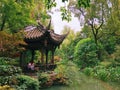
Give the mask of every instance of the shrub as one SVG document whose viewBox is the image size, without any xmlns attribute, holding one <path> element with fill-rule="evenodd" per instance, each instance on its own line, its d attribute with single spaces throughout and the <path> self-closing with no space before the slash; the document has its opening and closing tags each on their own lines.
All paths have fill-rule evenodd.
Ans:
<svg viewBox="0 0 120 90">
<path fill-rule="evenodd" d="M 20 67 L 17 67 L 9 65 L 1 65 L 0 68 L 0 85 L 7 85 L 5 84 L 9 85 L 16 84 L 17 80 L 16 82 L 16 75 L 21 74 L 22 71 Z"/>
<path fill-rule="evenodd" d="M 111 57 L 113 60 L 112 64 L 110 65 L 114 67 L 120 66 L 120 46 L 116 46 L 115 52 L 111 55 Z"/>
<path fill-rule="evenodd" d="M 43 87 L 47 87 L 52 85 L 53 83 L 54 82 L 50 79 L 50 75 L 46 72 L 46 73 L 43 72 L 38 74 L 38 79 L 40 83 L 40 86 Z"/>
<path fill-rule="evenodd" d="M 59 62 L 59 64 L 58 64 L 56 69 L 55 70 L 55 71 L 57 74 L 56 78 L 57 77 L 56 83 L 64 85 L 68 85 L 80 82 L 76 79 L 79 77 L 76 77 L 80 75 L 78 75 L 79 71 L 78 73 L 78 68 L 76 66 L 73 62 L 64 60 L 64 61 Z"/>
<path fill-rule="evenodd" d="M 11 65 L 0 65 L 0 76 L 9 76 L 22 73 L 22 71 L 20 67 L 16 67 Z"/>
<path fill-rule="evenodd" d="M 108 80 L 109 72 L 105 69 L 99 69 L 98 71 L 97 69 L 96 75 L 97 73 L 97 78 L 101 79 L 99 80 L 107 81 Z"/>
<path fill-rule="evenodd" d="M 93 69 L 88 67 L 89 68 L 85 68 L 83 71 L 87 76 L 91 76 L 93 72 Z"/>
<path fill-rule="evenodd" d="M 9 87 L 11 86 L 5 85 L 4 86 L 0 86 L 0 90 L 14 90 L 16 89 Z"/>
<path fill-rule="evenodd" d="M 17 83 L 17 81 L 16 76 L 0 76 L 0 85 L 16 85 Z"/>
<path fill-rule="evenodd" d="M 69 84 L 66 82 L 68 82 L 66 78 L 68 78 L 67 74 L 66 76 L 66 72 L 65 69 L 66 71 L 66 66 L 62 64 L 59 64 L 55 70 L 56 74 L 57 72 L 56 81 L 55 79 L 54 84 L 63 85 Z"/>
<path fill-rule="evenodd" d="M 13 65 L 18 66 L 19 63 L 18 60 L 12 58 L 6 57 L 0 57 L 0 65 Z"/>
<path fill-rule="evenodd" d="M 21 32 L 13 34 L 11 34 L 7 32 L 1 31 L 0 34 L 0 41 L 2 42 L 1 46 L 0 50 L 1 48 L 0 56 L 9 57 L 19 57 L 20 53 L 19 52 L 24 50 L 24 49 L 22 46 L 21 48 L 19 44 L 21 44 L 19 43 L 24 44 L 23 38 L 22 37 L 22 33 Z"/>
<path fill-rule="evenodd" d="M 17 75 L 18 85 L 20 87 L 17 87 L 17 90 L 19 89 L 24 90 L 39 90 L 40 85 L 39 87 L 39 81 L 35 79 L 28 76 L 23 75 L 19 75 L 18 77 Z M 22 88 L 24 89 L 21 89 Z"/>
<path fill-rule="evenodd" d="M 109 74 L 109 79 L 110 81 L 119 82 L 120 84 L 120 67 L 112 68 L 114 67 L 109 67 L 108 72 L 109 70 L 110 76 Z"/>
<path fill-rule="evenodd" d="M 114 67 L 116 68 L 111 67 L 107 68 L 109 67 L 106 68 L 101 66 L 98 66 L 94 68 L 86 68 L 82 71 L 87 75 L 91 75 L 89 76 L 95 77 L 101 80 L 105 81 L 109 81 L 120 82 L 120 67 Z"/>
<path fill-rule="evenodd" d="M 0 65 L 7 65 L 12 64 L 10 63 L 16 60 L 8 57 L 0 57 Z"/>
<path fill-rule="evenodd" d="M 110 38 L 107 37 L 103 39 L 102 39 L 101 43 L 102 42 L 104 46 L 104 49 L 108 52 L 106 53 L 110 54 L 114 53 L 115 49 L 116 41 L 115 37 L 108 37 Z"/>
<path fill-rule="evenodd" d="M 97 54 L 96 55 L 97 50 L 96 43 L 95 45 L 94 41 L 89 38 L 81 40 L 77 43 L 77 44 L 75 48 L 74 56 L 75 58 L 74 57 L 74 62 L 81 68 L 88 67 L 92 67 L 96 65 L 97 65 L 98 61 Z"/>
</svg>

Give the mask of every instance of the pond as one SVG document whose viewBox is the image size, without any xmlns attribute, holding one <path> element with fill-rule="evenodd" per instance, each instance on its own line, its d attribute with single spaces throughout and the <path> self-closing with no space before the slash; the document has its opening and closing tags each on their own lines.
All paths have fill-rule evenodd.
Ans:
<svg viewBox="0 0 120 90">
<path fill-rule="evenodd" d="M 114 82 L 107 84 L 109 83 L 105 82 L 95 79 L 88 77 L 87 77 L 84 75 L 80 75 L 79 77 L 81 78 L 77 79 L 77 83 L 72 83 L 71 85 L 67 86 L 54 86 L 43 89 L 40 90 L 120 90 L 120 85 L 113 83 Z"/>
</svg>

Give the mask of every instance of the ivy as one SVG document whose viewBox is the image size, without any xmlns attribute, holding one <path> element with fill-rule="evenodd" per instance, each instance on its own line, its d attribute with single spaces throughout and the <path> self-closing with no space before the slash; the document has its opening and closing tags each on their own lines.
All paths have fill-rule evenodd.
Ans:
<svg viewBox="0 0 120 90">
<path fill-rule="evenodd" d="M 60 11 L 61 11 L 62 20 L 67 20 L 68 22 L 71 21 L 71 12 L 66 9 L 65 7 L 61 7 Z"/>
<path fill-rule="evenodd" d="M 80 7 L 84 7 L 85 8 L 90 7 L 90 0 L 78 0 L 77 2 L 77 6 Z"/>
<path fill-rule="evenodd" d="M 69 1 L 67 0 L 62 0 L 62 2 L 68 1 L 67 2 Z"/>
<path fill-rule="evenodd" d="M 45 3 L 46 7 L 48 10 L 52 8 L 52 7 L 56 7 L 56 3 L 55 0 L 45 0 Z"/>
<path fill-rule="evenodd" d="M 67 9 L 65 7 L 61 7 L 60 12 L 61 10 L 61 14 L 62 20 L 65 20 L 69 22 L 70 20 L 71 22 L 71 12 Z M 82 7 L 86 8 L 90 6 L 89 2 L 90 4 L 90 0 L 77 0 L 77 7 Z M 56 7 L 56 3 L 55 0 L 45 0 L 46 7 L 48 10 L 52 8 L 52 7 Z M 62 0 L 63 3 L 70 1 L 68 0 Z"/>
</svg>

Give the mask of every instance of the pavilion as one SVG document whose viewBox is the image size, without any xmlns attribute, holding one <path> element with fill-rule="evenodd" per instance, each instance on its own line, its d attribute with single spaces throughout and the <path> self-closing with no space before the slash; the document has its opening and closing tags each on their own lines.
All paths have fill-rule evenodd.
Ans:
<svg viewBox="0 0 120 90">
<path fill-rule="evenodd" d="M 56 48 L 60 46 L 60 45 L 66 37 L 68 34 L 69 33 L 61 35 L 54 33 L 54 31 L 52 30 L 50 30 L 51 21 L 50 19 L 49 25 L 46 27 L 45 27 L 40 23 L 38 23 L 38 26 L 27 26 L 24 31 L 24 42 L 26 43 L 25 45 L 21 44 L 21 46 L 25 48 L 26 50 L 30 50 L 32 55 L 31 60 L 32 61 L 34 60 L 35 52 L 35 50 L 39 50 L 41 53 L 41 58 L 40 63 L 43 65 L 48 65 L 48 59 L 50 60 L 51 64 L 54 64 L 54 55 Z M 25 54 L 23 51 L 20 56 L 20 63 L 22 67 L 24 65 L 23 61 L 25 56 Z M 48 57 L 48 53 L 51 52 L 51 58 L 49 59 Z M 44 59 L 45 56 L 45 61 Z"/>
</svg>

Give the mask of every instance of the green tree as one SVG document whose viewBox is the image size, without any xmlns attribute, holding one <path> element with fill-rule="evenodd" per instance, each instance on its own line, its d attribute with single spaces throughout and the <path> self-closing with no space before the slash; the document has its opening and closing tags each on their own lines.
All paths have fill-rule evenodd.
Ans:
<svg viewBox="0 0 120 90">
<path fill-rule="evenodd" d="M 89 7 L 90 5 L 90 0 L 76 0 L 72 1 L 74 0 L 60 0 L 65 3 L 68 2 L 68 5 L 74 2 L 75 1 L 78 2 L 76 3 L 75 3 L 78 8 L 82 7 L 85 8 Z M 61 13 L 62 19 L 63 20 L 65 20 L 70 21 L 71 19 L 71 13 L 69 9 L 65 7 L 61 7 L 61 11 L 62 15 Z M 57 0 L 45 0 L 46 5 L 47 9 L 51 9 L 52 7 L 56 6 L 56 5 L 55 1 Z"/>
<path fill-rule="evenodd" d="M 69 33 L 65 40 L 63 42 L 62 46 L 63 48 L 68 46 L 75 38 L 75 34 L 74 30 L 73 30 L 69 27 L 65 26 L 62 32 L 62 34 L 64 34 Z"/>
<path fill-rule="evenodd" d="M 108 10 L 108 14 L 106 16 L 106 22 L 104 26 L 103 27 L 104 31 L 103 29 L 103 34 L 101 38 L 100 39 L 101 44 L 102 43 L 105 49 L 108 53 L 109 54 L 110 54 L 114 53 L 116 45 L 119 45 L 120 43 L 119 44 L 120 40 L 120 28 L 119 24 L 120 26 L 120 21 L 119 17 L 120 13 L 119 9 L 120 1 L 119 0 L 113 1 L 115 0 L 109 0 L 109 5 L 107 6 L 109 6 Z"/>
<path fill-rule="evenodd" d="M 75 32 L 69 27 L 65 26 L 62 32 L 62 34 L 64 34 L 68 33 L 68 35 L 64 41 L 63 42 L 59 50 L 59 51 L 56 52 L 59 53 L 60 56 L 68 58 L 68 57 L 72 55 L 70 54 L 69 50 L 73 50 L 71 49 L 75 47 L 70 47 L 71 42 L 73 42 L 76 36 Z"/>
<path fill-rule="evenodd" d="M 74 62 L 79 66 L 77 67 L 83 68 L 88 67 L 92 67 L 96 65 L 97 65 L 98 61 L 97 54 L 96 55 L 97 48 L 96 50 L 96 45 L 93 40 L 92 40 L 89 38 L 85 39 L 83 39 L 78 42 L 75 48 L 74 57 Z"/>
<path fill-rule="evenodd" d="M 33 19 L 31 17 L 31 11 L 33 7 L 33 0 L 1 0 L 0 3 L 0 31 L 2 31 L 6 29 L 11 30 L 13 32 L 15 32 L 21 29 L 27 25 L 31 24 L 32 22 L 33 24 Z"/>
<path fill-rule="evenodd" d="M 51 8 L 56 6 L 56 4 L 55 0 L 43 0 L 45 1 L 41 0 L 1 0 L 0 3 L 0 31 L 7 30 L 5 29 L 10 30 L 13 32 L 15 32 L 25 27 L 26 25 L 35 24 L 36 20 L 38 20 L 38 18 L 44 22 L 46 18 L 50 18 L 49 17 L 47 13 L 48 10 L 49 12 Z M 82 5 L 86 7 L 87 7 L 90 1 L 88 0 L 79 0 L 78 6 L 82 6 Z M 67 19 L 65 18 L 71 15 L 69 13 L 68 15 L 68 10 L 67 12 L 65 8 L 63 8 L 62 10 L 61 8 L 62 14 L 62 18 L 65 19 Z M 67 0 L 62 0 L 62 2 L 69 1 Z M 69 19 L 70 21 L 70 16 Z"/>
<path fill-rule="evenodd" d="M 90 5 L 90 7 L 88 8 L 83 8 L 74 6 L 71 4 L 69 7 L 70 7 L 72 12 L 79 18 L 81 25 L 83 25 L 83 28 L 81 32 L 85 39 L 86 38 L 93 38 L 94 41 L 96 45 L 97 50 L 96 54 L 97 54 L 99 59 L 101 59 L 101 52 L 99 50 L 99 43 L 101 42 L 99 42 L 102 36 L 106 34 L 103 33 L 104 31 L 103 25 L 104 27 L 106 24 L 106 22 L 108 18 L 107 16 L 109 16 L 109 12 L 108 1 L 102 0 L 91 0 Z M 72 9 L 70 6 L 73 6 Z"/>
<path fill-rule="evenodd" d="M 10 34 L 3 31 L 1 31 L 0 34 L 0 57 L 11 57 L 16 58 L 14 57 L 19 57 L 20 53 L 20 52 L 24 50 L 24 48 L 20 47 L 19 44 L 25 44 L 25 42 L 24 42 L 22 37 L 21 32 L 14 34 Z"/>
</svg>

